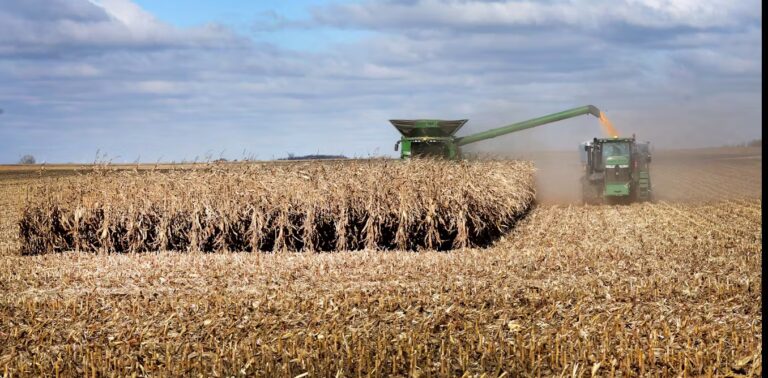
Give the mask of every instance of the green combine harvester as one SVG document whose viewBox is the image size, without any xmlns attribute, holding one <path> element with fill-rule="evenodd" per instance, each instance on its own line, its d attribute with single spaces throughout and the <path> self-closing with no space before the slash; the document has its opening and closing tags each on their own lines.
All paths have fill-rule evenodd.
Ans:
<svg viewBox="0 0 768 378">
<path fill-rule="evenodd" d="M 594 106 L 588 105 L 512 124 L 466 136 L 458 137 L 454 134 L 469 120 L 429 120 L 425 119 L 413 120 L 390 120 L 393 126 L 403 135 L 394 147 L 396 152 L 400 146 L 401 158 L 406 159 L 417 157 L 426 157 L 456 159 L 461 157 L 461 146 L 493 138 L 507 134 L 582 115 L 589 114 L 599 118 L 601 112 Z"/>
<path fill-rule="evenodd" d="M 585 174 L 582 178 L 582 190 L 584 203 L 613 203 L 651 200 L 651 187 L 649 171 L 650 156 L 649 143 L 639 143 L 633 138 L 597 138 L 582 144 L 583 152 L 582 161 L 585 165 Z M 395 145 L 395 151 L 400 150 L 401 159 L 420 158 L 424 157 L 435 158 L 458 159 L 462 157 L 461 147 L 473 143 L 586 114 L 600 118 L 602 112 L 594 106 L 587 105 L 465 136 L 455 136 L 457 132 L 468 120 L 444 120 L 428 119 L 406 120 L 390 120 L 391 124 L 400 132 L 401 138 Z"/>
<path fill-rule="evenodd" d="M 582 196 L 584 203 L 592 204 L 605 203 L 622 203 L 650 201 L 652 197 L 650 170 L 651 155 L 649 142 L 637 142 L 634 135 L 630 138 L 595 138 L 591 141 L 582 143 L 583 152 L 582 159 L 585 170 L 581 180 L 582 186 Z"/>
</svg>

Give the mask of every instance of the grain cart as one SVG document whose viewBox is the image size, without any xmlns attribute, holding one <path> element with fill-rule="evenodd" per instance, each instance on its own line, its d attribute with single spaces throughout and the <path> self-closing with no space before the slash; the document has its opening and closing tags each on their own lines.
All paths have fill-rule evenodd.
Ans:
<svg viewBox="0 0 768 378">
<path fill-rule="evenodd" d="M 583 201 L 590 204 L 601 203 L 624 203 L 650 201 L 652 197 L 651 182 L 649 168 L 651 157 L 649 146 L 649 142 L 637 142 L 634 135 L 630 138 L 595 138 L 591 141 L 582 144 L 585 155 L 584 166 L 585 172 L 581 180 Z"/>
<path fill-rule="evenodd" d="M 589 114 L 599 118 L 601 112 L 594 106 L 588 105 L 512 124 L 489 130 L 461 137 L 454 135 L 467 121 L 466 119 L 460 120 L 431 120 L 427 119 L 409 120 L 390 120 L 391 124 L 402 134 L 401 138 L 395 145 L 395 152 L 400 147 L 402 159 L 417 157 L 432 157 L 456 159 L 461 157 L 461 146 L 550 123 L 582 115 Z"/>
</svg>

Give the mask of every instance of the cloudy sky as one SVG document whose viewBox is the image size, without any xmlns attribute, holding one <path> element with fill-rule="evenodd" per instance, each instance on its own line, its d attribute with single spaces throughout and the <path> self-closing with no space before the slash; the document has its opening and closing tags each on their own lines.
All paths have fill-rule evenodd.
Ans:
<svg viewBox="0 0 768 378">
<path fill-rule="evenodd" d="M 396 118 L 469 118 L 464 134 L 591 103 L 605 111 L 620 131 L 650 141 L 658 148 L 714 146 L 760 138 L 762 69 L 761 2 L 756 0 L 599 0 L 590 1 L 332 0 L 263 1 L 231 0 L 0 0 L 0 163 L 14 163 L 25 153 L 47 162 L 90 162 L 100 154 L 116 162 L 189 160 L 223 157 L 269 159 L 294 154 L 390 155 L 399 136 L 386 120 Z M 584 116 L 478 144 L 487 150 L 574 149 L 580 141 L 602 134 L 596 119 Z"/>
</svg>

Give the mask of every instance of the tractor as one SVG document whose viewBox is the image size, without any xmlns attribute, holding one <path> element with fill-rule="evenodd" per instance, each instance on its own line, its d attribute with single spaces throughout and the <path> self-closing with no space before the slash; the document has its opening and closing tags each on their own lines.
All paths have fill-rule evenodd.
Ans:
<svg viewBox="0 0 768 378">
<path fill-rule="evenodd" d="M 584 169 L 584 174 L 581 179 L 582 195 L 584 203 L 589 204 L 607 203 L 612 204 L 652 201 L 652 189 L 650 175 L 650 169 L 651 155 L 649 142 L 637 142 L 634 135 L 631 137 L 595 138 L 591 141 L 582 143 L 582 161 Z"/>
</svg>

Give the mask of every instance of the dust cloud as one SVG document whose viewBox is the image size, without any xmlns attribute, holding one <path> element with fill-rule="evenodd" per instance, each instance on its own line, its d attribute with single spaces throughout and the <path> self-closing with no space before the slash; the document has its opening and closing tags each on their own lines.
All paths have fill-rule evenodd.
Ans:
<svg viewBox="0 0 768 378">
<path fill-rule="evenodd" d="M 579 158 L 578 151 L 533 151 L 510 155 L 510 158 L 532 161 L 536 168 L 535 178 L 536 182 L 537 202 L 547 204 L 574 204 L 581 203 L 581 178 L 585 169 Z"/>
<path fill-rule="evenodd" d="M 667 150 L 652 150 L 652 161 L 650 168 L 654 200 L 672 202 L 705 202 L 723 200 L 736 200 L 746 198 L 762 198 L 762 147 L 725 147 L 717 148 Z M 581 204 L 581 178 L 585 171 L 577 149 L 572 151 L 528 151 L 483 153 L 477 151 L 477 156 L 489 158 L 498 158 L 533 161 L 536 167 L 537 203 L 549 205 Z"/>
</svg>

